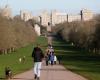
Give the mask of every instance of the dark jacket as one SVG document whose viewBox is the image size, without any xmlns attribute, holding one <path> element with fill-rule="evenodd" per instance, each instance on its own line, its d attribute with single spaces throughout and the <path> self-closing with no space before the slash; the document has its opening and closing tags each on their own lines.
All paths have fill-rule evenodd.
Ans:
<svg viewBox="0 0 100 80">
<path fill-rule="evenodd" d="M 34 62 L 41 62 L 44 57 L 44 55 L 42 51 L 39 47 L 35 47 L 32 53 L 32 57 L 34 58 Z"/>
</svg>

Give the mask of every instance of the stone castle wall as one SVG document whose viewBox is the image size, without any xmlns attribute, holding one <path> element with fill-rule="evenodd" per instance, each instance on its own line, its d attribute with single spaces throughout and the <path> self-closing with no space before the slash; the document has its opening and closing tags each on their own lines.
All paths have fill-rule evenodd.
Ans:
<svg viewBox="0 0 100 80">
<path fill-rule="evenodd" d="M 62 23 L 65 22 L 80 21 L 82 20 L 86 21 L 92 19 L 93 18 L 93 14 L 90 10 L 84 9 L 79 12 L 81 13 L 76 15 L 72 15 L 65 13 L 59 12 L 55 10 L 56 11 L 53 11 L 50 13 L 47 11 L 42 12 L 40 16 L 41 18 L 41 24 L 45 26 L 48 26 L 48 23 L 50 23 L 54 26 L 56 24 Z"/>
<path fill-rule="evenodd" d="M 20 12 L 20 16 L 22 20 L 27 21 L 30 19 L 34 18 L 33 17 L 32 13 L 26 10 L 21 10 Z"/>
</svg>

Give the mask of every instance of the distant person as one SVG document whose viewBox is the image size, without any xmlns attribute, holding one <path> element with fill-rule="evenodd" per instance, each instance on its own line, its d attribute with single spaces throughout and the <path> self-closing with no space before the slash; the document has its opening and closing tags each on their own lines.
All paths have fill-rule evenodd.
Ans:
<svg viewBox="0 0 100 80">
<path fill-rule="evenodd" d="M 54 56 L 54 64 L 58 63 L 57 62 L 57 58 L 55 54 Z"/>
<path fill-rule="evenodd" d="M 49 48 L 50 53 L 51 52 L 54 53 L 54 50 L 52 46 Z"/>
<path fill-rule="evenodd" d="M 50 52 L 49 56 L 50 58 L 50 62 L 52 66 L 54 63 L 54 52 Z"/>
<path fill-rule="evenodd" d="M 61 63 L 61 58 L 62 60 L 61 56 L 57 56 L 57 58 L 60 65 Z"/>
<path fill-rule="evenodd" d="M 26 57 L 24 56 L 23 55 L 22 62 L 25 63 Z"/>
<path fill-rule="evenodd" d="M 48 66 L 49 60 L 49 53 L 47 52 L 45 56 L 46 66 Z"/>
<path fill-rule="evenodd" d="M 38 45 L 33 49 L 32 56 L 34 60 L 34 72 L 35 76 L 34 79 L 40 80 L 40 72 L 42 61 L 42 60 L 44 57 L 44 55 L 39 45 Z"/>
<path fill-rule="evenodd" d="M 51 47 L 53 45 L 49 44 L 48 43 L 48 47 Z"/>
<path fill-rule="evenodd" d="M 22 62 L 22 58 L 20 56 L 19 60 L 20 64 Z"/>
</svg>

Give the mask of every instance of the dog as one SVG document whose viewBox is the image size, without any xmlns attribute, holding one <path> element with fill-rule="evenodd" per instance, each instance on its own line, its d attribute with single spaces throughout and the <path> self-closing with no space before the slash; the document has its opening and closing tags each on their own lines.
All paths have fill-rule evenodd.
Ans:
<svg viewBox="0 0 100 80">
<path fill-rule="evenodd" d="M 5 73 L 6 79 L 11 79 L 12 77 L 12 70 L 8 67 L 5 68 Z"/>
</svg>

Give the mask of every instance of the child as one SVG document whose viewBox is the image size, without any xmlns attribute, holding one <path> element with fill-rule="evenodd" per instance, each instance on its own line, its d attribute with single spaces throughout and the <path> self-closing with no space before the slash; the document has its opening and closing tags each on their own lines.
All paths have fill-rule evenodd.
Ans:
<svg viewBox="0 0 100 80">
<path fill-rule="evenodd" d="M 50 52 L 50 60 L 52 66 L 54 63 L 54 52 Z"/>
<path fill-rule="evenodd" d="M 55 54 L 54 56 L 54 64 L 56 64 L 57 60 L 57 58 Z"/>
</svg>

